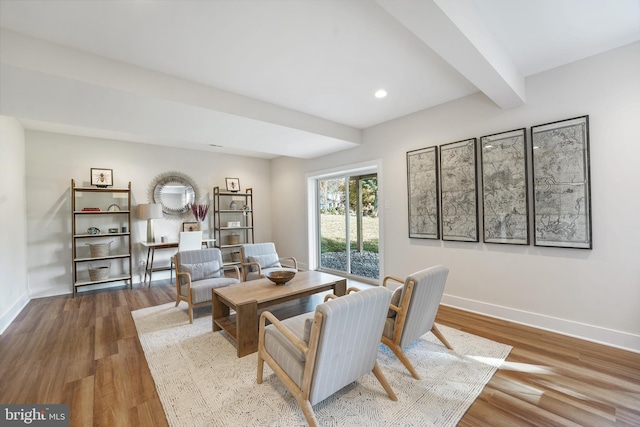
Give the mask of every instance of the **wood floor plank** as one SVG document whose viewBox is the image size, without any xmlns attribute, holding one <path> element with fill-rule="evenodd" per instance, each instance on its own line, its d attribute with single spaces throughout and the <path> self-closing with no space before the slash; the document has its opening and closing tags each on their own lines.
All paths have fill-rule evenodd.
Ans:
<svg viewBox="0 0 640 427">
<path fill-rule="evenodd" d="M 93 414 L 94 376 L 87 376 L 79 380 L 68 382 L 64 386 L 62 403 L 68 403 L 73 410 L 70 411 L 70 427 L 80 427 L 93 425 Z"/>
<path fill-rule="evenodd" d="M 131 290 L 127 286 L 101 291 L 83 291 L 75 298 L 63 296 L 31 300 L 0 338 L 0 402 L 21 404 L 44 403 L 70 403 L 72 426 L 168 426 L 167 421 L 137 335 L 131 311 L 175 301 L 175 286 L 164 280 L 149 287 L 137 285 Z M 436 321 L 441 324 L 513 346 L 513 350 L 459 423 L 462 427 L 531 426 L 640 426 L 640 354 L 634 353 L 448 307 L 441 306 Z M 304 308 L 311 310 L 322 298 L 310 298 L 298 302 L 296 307 L 282 306 L 283 313 Z M 211 316 L 210 307 L 201 307 L 194 312 L 196 317 Z M 349 281 L 348 286 L 367 287 L 357 282 Z"/>
</svg>

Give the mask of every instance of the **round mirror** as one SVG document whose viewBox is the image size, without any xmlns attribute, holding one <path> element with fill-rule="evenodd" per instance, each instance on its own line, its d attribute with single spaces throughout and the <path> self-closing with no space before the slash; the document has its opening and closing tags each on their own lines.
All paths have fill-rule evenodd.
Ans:
<svg viewBox="0 0 640 427">
<path fill-rule="evenodd" d="M 164 176 L 158 179 L 153 189 L 153 196 L 154 202 L 162 205 L 162 209 L 165 214 L 172 215 L 181 215 L 190 212 L 192 204 L 196 203 L 196 188 L 187 178 L 176 174 Z"/>
</svg>

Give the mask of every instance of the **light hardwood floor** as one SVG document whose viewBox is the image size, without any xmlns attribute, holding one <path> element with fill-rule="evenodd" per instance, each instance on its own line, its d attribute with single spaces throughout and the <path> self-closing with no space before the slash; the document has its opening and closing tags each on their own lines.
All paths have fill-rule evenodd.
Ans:
<svg viewBox="0 0 640 427">
<path fill-rule="evenodd" d="M 174 301 L 175 287 L 165 282 L 154 282 L 150 290 L 146 286 L 82 293 L 77 297 L 53 297 L 32 300 L 0 338 L 0 402 L 5 404 L 70 403 L 72 426 L 166 426 L 167 422 L 143 353 L 130 311 Z M 505 364 L 494 376 L 460 422 L 459 426 L 640 426 L 640 355 L 442 306 L 436 322 L 513 346 Z M 304 302 L 310 311 L 321 297 L 314 296 Z M 195 316 L 211 316 L 205 307 L 196 311 Z M 290 310 L 301 308 L 296 303 Z M 348 286 L 359 285 L 351 281 Z"/>
</svg>

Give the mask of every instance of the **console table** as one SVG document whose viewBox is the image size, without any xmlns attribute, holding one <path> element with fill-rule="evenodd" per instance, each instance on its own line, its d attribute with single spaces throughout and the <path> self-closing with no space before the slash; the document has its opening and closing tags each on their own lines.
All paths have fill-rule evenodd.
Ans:
<svg viewBox="0 0 640 427">
<path fill-rule="evenodd" d="M 152 275 L 153 271 L 161 271 L 172 270 L 172 266 L 157 267 L 153 268 L 154 257 L 156 249 L 163 249 L 178 248 L 178 241 L 170 241 L 168 242 L 141 242 L 142 246 L 147 248 L 147 256 L 145 266 L 145 274 L 143 284 L 145 284 L 147 280 L 147 274 L 149 278 L 149 282 L 148 286 L 150 287 Z M 203 239 L 201 244 L 209 246 L 207 245 L 216 241 L 214 239 Z M 172 274 L 171 277 L 172 280 Z"/>
</svg>

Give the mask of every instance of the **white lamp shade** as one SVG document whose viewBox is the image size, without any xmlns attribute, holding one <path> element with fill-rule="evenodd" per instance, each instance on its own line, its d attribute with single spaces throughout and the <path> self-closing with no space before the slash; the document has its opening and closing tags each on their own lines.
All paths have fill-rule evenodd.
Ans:
<svg viewBox="0 0 640 427">
<path fill-rule="evenodd" d="M 158 219 L 163 218 L 162 205 L 160 204 L 139 204 L 137 208 L 137 215 L 139 219 Z"/>
</svg>

